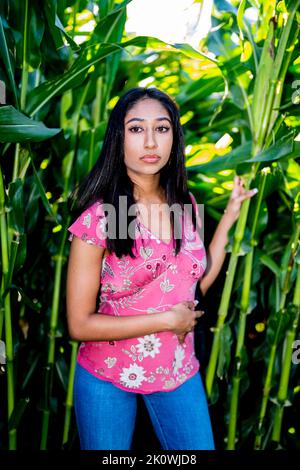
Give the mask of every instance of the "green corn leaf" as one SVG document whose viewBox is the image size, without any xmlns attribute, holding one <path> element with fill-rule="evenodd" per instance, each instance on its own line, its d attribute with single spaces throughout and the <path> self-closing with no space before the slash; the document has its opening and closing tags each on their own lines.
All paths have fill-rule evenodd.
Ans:
<svg viewBox="0 0 300 470">
<path fill-rule="evenodd" d="M 268 222 L 269 219 L 268 214 L 268 208 L 266 202 L 263 200 L 260 205 L 255 231 L 255 239 L 259 239 L 261 233 L 266 229 Z M 254 210 L 255 212 L 255 207 L 256 206 L 252 205 L 249 212 L 249 220 L 253 222 Z"/>
<path fill-rule="evenodd" d="M 223 327 L 220 334 L 220 349 L 218 361 L 217 372 L 217 376 L 221 378 L 227 377 L 230 362 L 231 354 L 231 348 L 233 340 L 232 336 L 232 332 L 229 324 L 227 322 Z"/>
<path fill-rule="evenodd" d="M 271 74 L 268 78 L 268 87 L 266 90 L 266 97 L 265 106 L 263 106 L 263 110 L 262 121 L 256 122 L 255 142 L 260 146 L 262 146 L 268 130 L 269 129 L 270 132 L 274 123 L 272 121 L 270 126 L 270 121 L 272 114 L 272 108 L 278 108 L 280 103 L 276 98 L 281 93 L 279 85 L 279 79 L 283 81 L 287 71 L 288 63 L 285 63 L 285 59 L 287 52 L 287 46 L 291 35 L 293 36 L 292 30 L 294 17 L 297 9 L 299 8 L 300 0 L 297 0 L 289 5 L 290 11 L 286 22 L 280 31 L 280 35 L 277 47 L 276 48 L 276 54 L 275 59 L 270 65 Z M 270 50 L 270 55 L 274 55 L 273 50 L 273 43 L 271 43 Z M 280 78 L 280 72 L 282 75 Z"/>
<path fill-rule="evenodd" d="M 276 263 L 271 257 L 265 254 L 264 254 L 260 256 L 260 260 L 262 264 L 263 264 L 267 267 L 274 273 L 277 278 L 280 278 L 281 273 L 280 268 Z"/>
<path fill-rule="evenodd" d="M 187 44 L 170 44 L 155 38 L 143 36 L 139 36 L 126 42 L 115 44 L 97 43 L 82 49 L 78 58 L 73 64 L 71 68 L 61 76 L 55 79 L 45 82 L 30 93 L 27 100 L 27 111 L 30 116 L 34 115 L 44 106 L 56 96 L 61 94 L 71 88 L 79 86 L 84 80 L 88 74 L 92 72 L 95 66 L 104 59 L 130 46 L 145 48 L 151 48 L 155 50 L 174 52 L 181 52 L 188 57 L 198 59 L 204 64 L 219 64 L 216 60 L 210 58 L 201 52 L 197 51 Z"/>
<path fill-rule="evenodd" d="M 30 362 L 30 366 L 28 371 L 23 381 L 21 386 L 21 390 L 24 391 L 29 383 L 32 376 L 42 356 L 42 352 L 40 350 L 35 356 L 34 358 L 31 358 Z"/>
<path fill-rule="evenodd" d="M 133 0 L 125 0 L 122 4 L 118 5 L 115 9 L 106 15 L 101 19 L 99 23 L 96 27 L 93 32 L 93 37 L 92 41 L 95 42 L 95 36 L 98 42 L 119 42 L 122 37 L 122 34 L 124 30 L 124 26 L 126 21 L 126 6 Z"/>
<path fill-rule="evenodd" d="M 18 236 L 18 242 L 14 241 L 12 244 L 12 250 L 13 250 L 11 258 L 10 256 L 9 267 L 9 271 L 10 275 L 9 279 L 12 279 L 13 273 L 13 271 L 16 272 L 21 269 L 24 265 L 26 260 L 27 254 L 27 233 L 23 233 Z M 14 250 L 16 250 L 15 255 L 15 259 L 14 261 L 13 254 Z"/>
<path fill-rule="evenodd" d="M 19 142 L 31 142 L 29 141 L 39 142 L 50 138 L 58 134 L 62 130 L 55 128 L 51 129 L 47 127 L 41 122 L 35 121 L 18 111 L 12 106 L 2 106 L 0 109 L 0 142 L 11 142 L 15 143 Z"/>
<path fill-rule="evenodd" d="M 166 51 L 181 52 L 188 57 L 197 59 L 201 61 L 202 65 L 206 64 L 212 66 L 213 63 L 217 66 L 220 65 L 219 61 L 208 56 L 202 52 L 195 49 L 187 43 L 167 43 L 154 37 L 148 36 L 139 36 L 121 44 L 121 46 L 126 47 L 132 45 L 139 47 L 155 49 L 161 51 Z"/>
<path fill-rule="evenodd" d="M 240 3 L 239 8 L 238 6 L 237 18 L 238 28 L 239 26 L 241 40 L 243 40 L 243 18 L 246 4 L 246 0 L 242 0 Z"/>
<path fill-rule="evenodd" d="M 14 78 L 14 65 L 9 53 L 9 50 L 5 35 L 4 30 L 3 24 L 4 20 L 0 14 L 0 57 L 2 58 L 9 80 L 13 92 L 15 103 L 17 108 L 19 108 L 18 97 L 17 89 L 16 86 Z"/>
<path fill-rule="evenodd" d="M 56 49 L 58 49 L 64 46 L 64 44 L 62 36 L 64 36 L 66 40 L 69 44 L 72 50 L 76 51 L 80 50 L 80 46 L 78 46 L 75 42 L 66 32 L 57 14 L 56 15 L 57 4 L 56 0 L 48 0 L 47 2 L 43 2 L 43 7 L 45 15 L 47 22 L 48 28 L 54 42 Z"/>
<path fill-rule="evenodd" d="M 288 329 L 289 329 L 292 323 L 293 319 L 293 312 L 289 309 L 282 309 L 272 313 L 269 318 L 268 322 L 267 335 L 266 337 L 268 344 L 278 345 L 282 342 Z"/>
<path fill-rule="evenodd" d="M 277 80 L 281 69 L 285 54 L 286 54 L 286 49 L 290 36 L 293 24 L 294 18 L 298 9 L 300 5 L 300 0 L 295 0 L 288 5 L 289 14 L 286 22 L 283 28 L 282 28 L 277 50 L 276 57 L 274 62 L 274 66 L 272 70 L 272 80 Z"/>
<path fill-rule="evenodd" d="M 106 43 L 108 42 L 115 43 L 119 43 L 122 41 L 127 15 L 126 6 L 133 0 L 127 0 L 119 5 L 112 11 L 102 19 L 93 32 L 91 43 L 100 42 Z M 105 76 L 101 85 L 102 102 L 101 106 L 102 110 L 109 98 L 113 84 L 115 80 L 122 54 L 121 49 L 120 52 L 111 55 L 106 58 L 106 63 L 104 68 L 105 72 Z M 100 70 L 97 78 L 103 74 L 103 70 Z"/>
<path fill-rule="evenodd" d="M 191 172 L 197 171 L 198 172 L 208 173 L 212 172 L 212 173 L 216 172 L 235 168 L 238 164 L 243 162 L 251 153 L 252 142 L 246 142 L 246 143 L 237 147 L 231 152 L 221 157 L 216 157 L 209 162 L 202 164 L 188 167 L 188 171 Z"/>
<path fill-rule="evenodd" d="M 281 159 L 285 159 L 296 158 L 300 155 L 300 142 L 294 141 L 289 137 L 285 137 L 281 140 L 281 144 L 279 140 L 276 144 L 260 153 L 256 157 L 244 161 L 249 162 L 269 162 L 276 161 Z"/>
<path fill-rule="evenodd" d="M 79 57 L 73 64 L 69 70 L 57 78 L 45 82 L 38 87 L 34 89 L 29 93 L 27 101 L 27 111 L 30 116 L 34 116 L 40 109 L 52 100 L 55 96 L 60 95 L 69 89 L 74 88 L 82 84 L 82 83 L 92 68 L 105 58 L 114 53 L 120 51 L 120 46 L 116 45 L 110 45 L 96 44 L 81 50 Z"/>
<path fill-rule="evenodd" d="M 252 49 L 255 67 L 256 71 L 258 67 L 257 60 L 257 49 L 251 28 L 252 27 L 248 24 L 246 19 L 244 19 L 244 14 L 247 1 L 248 0 L 242 0 L 238 8 L 237 15 L 237 23 L 239 28 L 240 36 L 243 46 L 243 51 L 245 47 L 244 35 L 243 31 L 245 31 L 251 45 Z"/>
<path fill-rule="evenodd" d="M 54 24 L 55 26 L 61 33 L 65 38 L 69 44 L 73 51 L 77 52 L 80 50 L 80 46 L 67 34 L 58 16 L 56 14 L 55 16 L 55 22 Z"/>
<path fill-rule="evenodd" d="M 25 52 L 26 60 L 26 69 L 29 64 L 34 70 L 40 67 L 42 60 L 41 45 L 45 32 L 45 24 L 40 14 L 33 6 L 29 4 L 29 9 L 27 19 L 28 21 L 26 25 L 26 41 L 23 46 L 26 47 L 26 54 Z"/>
<path fill-rule="evenodd" d="M 19 242 L 12 241 L 10 248 L 9 266 L 7 275 L 5 279 L 4 285 L 4 289 L 6 289 L 9 284 L 11 284 L 14 271 L 17 272 L 18 268 L 22 266 L 26 257 L 26 244 L 25 246 L 25 250 L 23 249 L 24 245 L 22 242 L 23 235 L 22 234 L 19 238 Z M 19 257 L 17 257 L 17 252 L 21 245 L 21 247 L 22 255 L 20 256 L 21 260 L 20 259 L 21 263 L 17 268 L 15 265 L 16 259 L 18 263 L 19 261 Z M 24 259 L 24 255 L 25 253 L 25 257 Z"/>
<path fill-rule="evenodd" d="M 25 293 L 23 289 L 21 287 L 14 284 L 10 284 L 4 292 L 3 296 L 3 300 L 4 298 L 10 290 L 14 289 L 17 291 L 21 298 L 24 303 L 33 310 L 37 312 L 40 312 L 42 306 L 41 303 L 37 302 L 38 303 L 33 302 Z"/>
<path fill-rule="evenodd" d="M 285 79 L 288 67 L 291 62 L 291 58 L 297 42 L 300 28 L 300 24 L 295 24 L 291 31 L 291 37 L 286 49 L 285 53 L 283 54 L 280 71 L 278 78 L 278 81 L 274 98 L 273 107 L 268 128 L 267 135 L 270 135 L 278 117 L 279 113 L 280 104 L 282 100 L 282 95 L 285 83 Z"/>
<path fill-rule="evenodd" d="M 181 86 L 179 93 L 176 97 L 176 100 L 180 106 L 182 106 L 191 100 L 197 100 L 205 98 L 211 94 L 219 92 L 223 94 L 224 90 L 224 82 L 227 83 L 226 76 L 234 75 L 236 77 L 242 76 L 247 70 L 245 64 L 241 63 L 239 57 L 232 57 L 218 65 L 220 67 L 210 68 L 209 73 L 205 74 L 198 79 L 190 81 Z M 221 75 L 225 69 L 226 74 Z M 193 106 L 198 103 L 193 102 Z"/>
<path fill-rule="evenodd" d="M 263 151 L 257 154 L 257 156 L 253 158 L 249 158 L 252 147 L 251 142 L 247 142 L 241 146 L 237 147 L 231 152 L 221 157 L 217 156 L 207 163 L 188 167 L 189 172 L 213 173 L 230 169 L 236 169 L 240 164 L 245 163 L 249 164 L 253 162 L 270 162 L 285 159 L 295 158 L 295 157 L 299 156 L 300 150 L 300 142 L 295 141 L 291 138 L 291 134 L 290 134 L 278 140 L 274 145 Z"/>
<path fill-rule="evenodd" d="M 55 362 L 55 365 L 58 376 L 61 383 L 65 391 L 67 391 L 67 389 L 68 385 L 67 380 L 69 373 L 68 366 L 66 360 L 64 356 L 60 355 Z"/>
<path fill-rule="evenodd" d="M 247 375 L 247 370 L 249 363 L 249 357 L 245 346 L 244 344 L 241 350 L 240 362 L 239 369 L 237 372 L 237 374 L 241 377 Z"/>
<path fill-rule="evenodd" d="M 9 221 L 10 223 L 10 227 L 14 229 L 15 231 L 20 233 L 24 233 L 25 217 L 24 209 L 24 205 L 23 182 L 21 178 L 16 178 L 15 180 L 9 183 L 9 205 L 12 210 L 10 213 L 10 217 Z"/>
<path fill-rule="evenodd" d="M 21 178 L 17 178 L 9 184 L 8 197 L 9 205 L 11 209 L 9 213 L 9 221 L 10 229 L 13 233 L 13 237 L 11 247 L 11 255 L 9 258 L 9 273 L 7 279 L 10 284 L 12 280 L 13 272 L 17 272 L 25 263 L 27 251 L 27 235 L 25 232 L 25 213 L 24 206 L 23 181 Z"/>
<path fill-rule="evenodd" d="M 187 84 L 185 87 L 184 86 L 178 95 L 177 94 L 176 100 L 180 106 L 185 105 L 191 101 L 196 100 L 202 100 L 213 93 L 218 92 L 223 92 L 224 88 L 223 78 L 219 76 L 213 77 L 208 77 L 204 76 L 199 79 Z"/>
<path fill-rule="evenodd" d="M 9 419 L 8 426 L 8 430 L 17 429 L 21 419 L 30 401 L 29 397 L 25 397 L 27 398 L 21 398 L 18 402 L 13 411 Z"/>
<path fill-rule="evenodd" d="M 39 175 L 35 167 L 35 165 L 33 159 L 31 155 L 31 152 L 29 152 L 31 165 L 32 165 L 35 179 L 38 191 L 39 191 L 43 204 L 45 208 L 48 213 L 56 223 L 58 225 L 59 225 L 59 221 L 58 220 L 57 215 L 53 210 L 46 195 L 46 192 Z"/>
<path fill-rule="evenodd" d="M 29 189 L 28 193 L 28 197 L 26 207 L 26 213 L 27 224 L 26 226 L 28 233 L 32 233 L 35 229 L 38 221 L 40 210 L 40 196 L 38 188 L 34 180 L 34 178 L 32 178 L 32 182 Z M 29 164 L 30 162 L 30 156 L 29 158 Z M 30 214 L 30 217 L 27 215 L 28 214 Z"/>
<path fill-rule="evenodd" d="M 103 17 L 107 17 L 114 14 L 116 12 L 121 9 L 125 8 L 132 0 L 124 0 L 122 3 L 121 0 L 116 1 L 108 0 L 102 0 L 100 3 L 100 16 Z"/>
<path fill-rule="evenodd" d="M 41 370 L 42 378 L 42 382 L 44 385 L 44 389 L 43 389 L 41 394 L 39 406 L 40 410 L 48 410 L 50 406 L 50 399 L 51 399 L 50 395 L 49 384 L 52 378 L 53 372 L 53 364 L 49 363 L 48 364 L 43 366 Z"/>
</svg>

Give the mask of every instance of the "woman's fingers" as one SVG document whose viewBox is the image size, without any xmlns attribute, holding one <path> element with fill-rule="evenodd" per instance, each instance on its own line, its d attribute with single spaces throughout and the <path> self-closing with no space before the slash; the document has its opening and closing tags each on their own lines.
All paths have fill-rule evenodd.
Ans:
<svg viewBox="0 0 300 470">
<path fill-rule="evenodd" d="M 204 315 L 205 312 L 201 310 L 197 310 L 195 311 L 196 317 L 197 318 L 199 318 Z"/>
<path fill-rule="evenodd" d="M 255 195 L 258 191 L 258 189 L 256 188 L 253 189 L 248 191 L 241 195 L 237 197 L 236 197 L 235 201 L 239 203 L 240 203 L 246 199 L 247 199 Z"/>
<path fill-rule="evenodd" d="M 195 317 L 193 324 L 187 332 L 183 334 L 179 335 L 177 335 L 178 339 L 180 344 L 183 344 L 188 333 L 193 331 L 195 326 L 197 325 L 197 318 L 200 318 L 205 312 L 200 310 L 196 310 L 198 311 L 195 311 L 196 316 Z"/>
<path fill-rule="evenodd" d="M 238 196 L 239 194 L 239 178 L 240 177 L 236 176 L 234 178 L 234 184 L 231 194 L 231 198 L 234 198 Z"/>
<path fill-rule="evenodd" d="M 194 328 L 197 324 L 197 319 L 201 317 L 205 312 L 202 310 L 194 310 L 195 314 L 195 317 L 193 321 L 193 325 L 189 328 L 189 330 L 184 333 L 179 335 L 180 334 L 177 335 L 179 343 L 182 344 L 183 344 L 188 333 L 194 330 Z M 184 301 L 188 308 L 191 308 L 191 306 L 195 307 L 195 303 L 196 305 L 200 302 L 198 301 Z"/>
<path fill-rule="evenodd" d="M 179 343 L 182 344 L 184 343 L 186 335 L 188 334 L 186 332 L 185 334 L 177 335 Z"/>
<path fill-rule="evenodd" d="M 197 304 L 199 302 L 195 300 L 193 301 L 183 301 L 182 303 L 186 305 L 186 307 L 190 309 L 191 310 L 193 310 Z"/>
<path fill-rule="evenodd" d="M 257 187 L 250 190 L 246 190 L 244 186 L 245 184 L 245 179 L 237 175 L 234 178 L 234 186 L 229 199 L 228 203 L 224 212 L 228 214 L 235 223 L 239 215 L 243 201 L 252 198 L 258 191 Z"/>
<path fill-rule="evenodd" d="M 231 194 L 231 198 L 233 199 L 237 199 L 240 197 L 245 196 L 241 201 L 253 195 L 258 191 L 257 188 L 251 190 L 246 192 L 244 186 L 246 182 L 244 178 L 239 176 L 235 176 L 234 179 L 234 187 Z"/>
</svg>

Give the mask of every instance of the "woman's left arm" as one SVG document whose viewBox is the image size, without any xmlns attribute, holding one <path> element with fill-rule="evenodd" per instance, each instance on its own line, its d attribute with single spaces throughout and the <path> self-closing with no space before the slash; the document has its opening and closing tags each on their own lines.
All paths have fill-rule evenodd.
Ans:
<svg viewBox="0 0 300 470">
<path fill-rule="evenodd" d="M 211 286 L 218 275 L 224 262 L 226 255 L 225 247 L 228 242 L 228 232 L 239 216 L 241 205 L 244 200 L 253 197 L 257 192 L 257 188 L 247 191 L 244 189 L 244 181 L 240 176 L 235 176 L 234 181 L 234 186 L 226 208 L 222 217 L 217 227 L 208 249 L 207 258 L 207 267 L 204 275 L 200 281 L 200 288 L 203 295 L 205 295 L 210 286 Z"/>
</svg>

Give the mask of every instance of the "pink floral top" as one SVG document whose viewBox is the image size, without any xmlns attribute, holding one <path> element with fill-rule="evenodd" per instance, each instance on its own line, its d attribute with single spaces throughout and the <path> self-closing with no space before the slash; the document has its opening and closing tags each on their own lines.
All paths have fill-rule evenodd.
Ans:
<svg viewBox="0 0 300 470">
<path fill-rule="evenodd" d="M 172 242 L 167 243 L 159 239 L 153 234 L 137 219 L 135 234 L 134 255 L 139 254 L 135 260 L 128 255 L 118 259 L 114 253 L 105 257 L 102 264 L 99 305 L 98 311 L 114 316 L 141 315 L 167 311 L 176 304 L 185 300 L 194 300 L 196 285 L 206 268 L 206 253 L 198 232 L 194 230 L 190 215 L 186 213 L 184 224 L 182 247 L 176 258 Z M 200 365 L 194 350 L 194 332 L 188 333 L 183 344 L 179 343 L 177 335 L 171 332 L 161 332 L 135 338 L 113 341 L 86 341 L 81 343 L 77 359 L 80 365 L 97 377 L 111 382 L 116 386 L 127 391 L 142 393 L 173 390 L 198 372 Z M 90 244 L 106 247 L 104 228 L 106 220 L 101 202 L 96 202 L 86 209 L 68 229 L 71 233 L 68 239 L 72 240 L 74 235 Z M 201 223 L 194 195 L 190 194 L 197 211 L 197 221 Z"/>
</svg>

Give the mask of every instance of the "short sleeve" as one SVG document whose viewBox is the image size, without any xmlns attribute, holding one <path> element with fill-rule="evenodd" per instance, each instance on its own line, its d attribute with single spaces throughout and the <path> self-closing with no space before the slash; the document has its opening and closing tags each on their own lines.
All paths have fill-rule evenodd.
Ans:
<svg viewBox="0 0 300 470">
<path fill-rule="evenodd" d="M 101 202 L 95 202 L 85 210 L 81 214 L 75 221 L 72 225 L 67 228 L 70 233 L 68 240 L 72 241 L 74 235 L 89 244 L 95 245 L 97 246 L 106 247 L 106 218 L 102 206 Z"/>
</svg>

